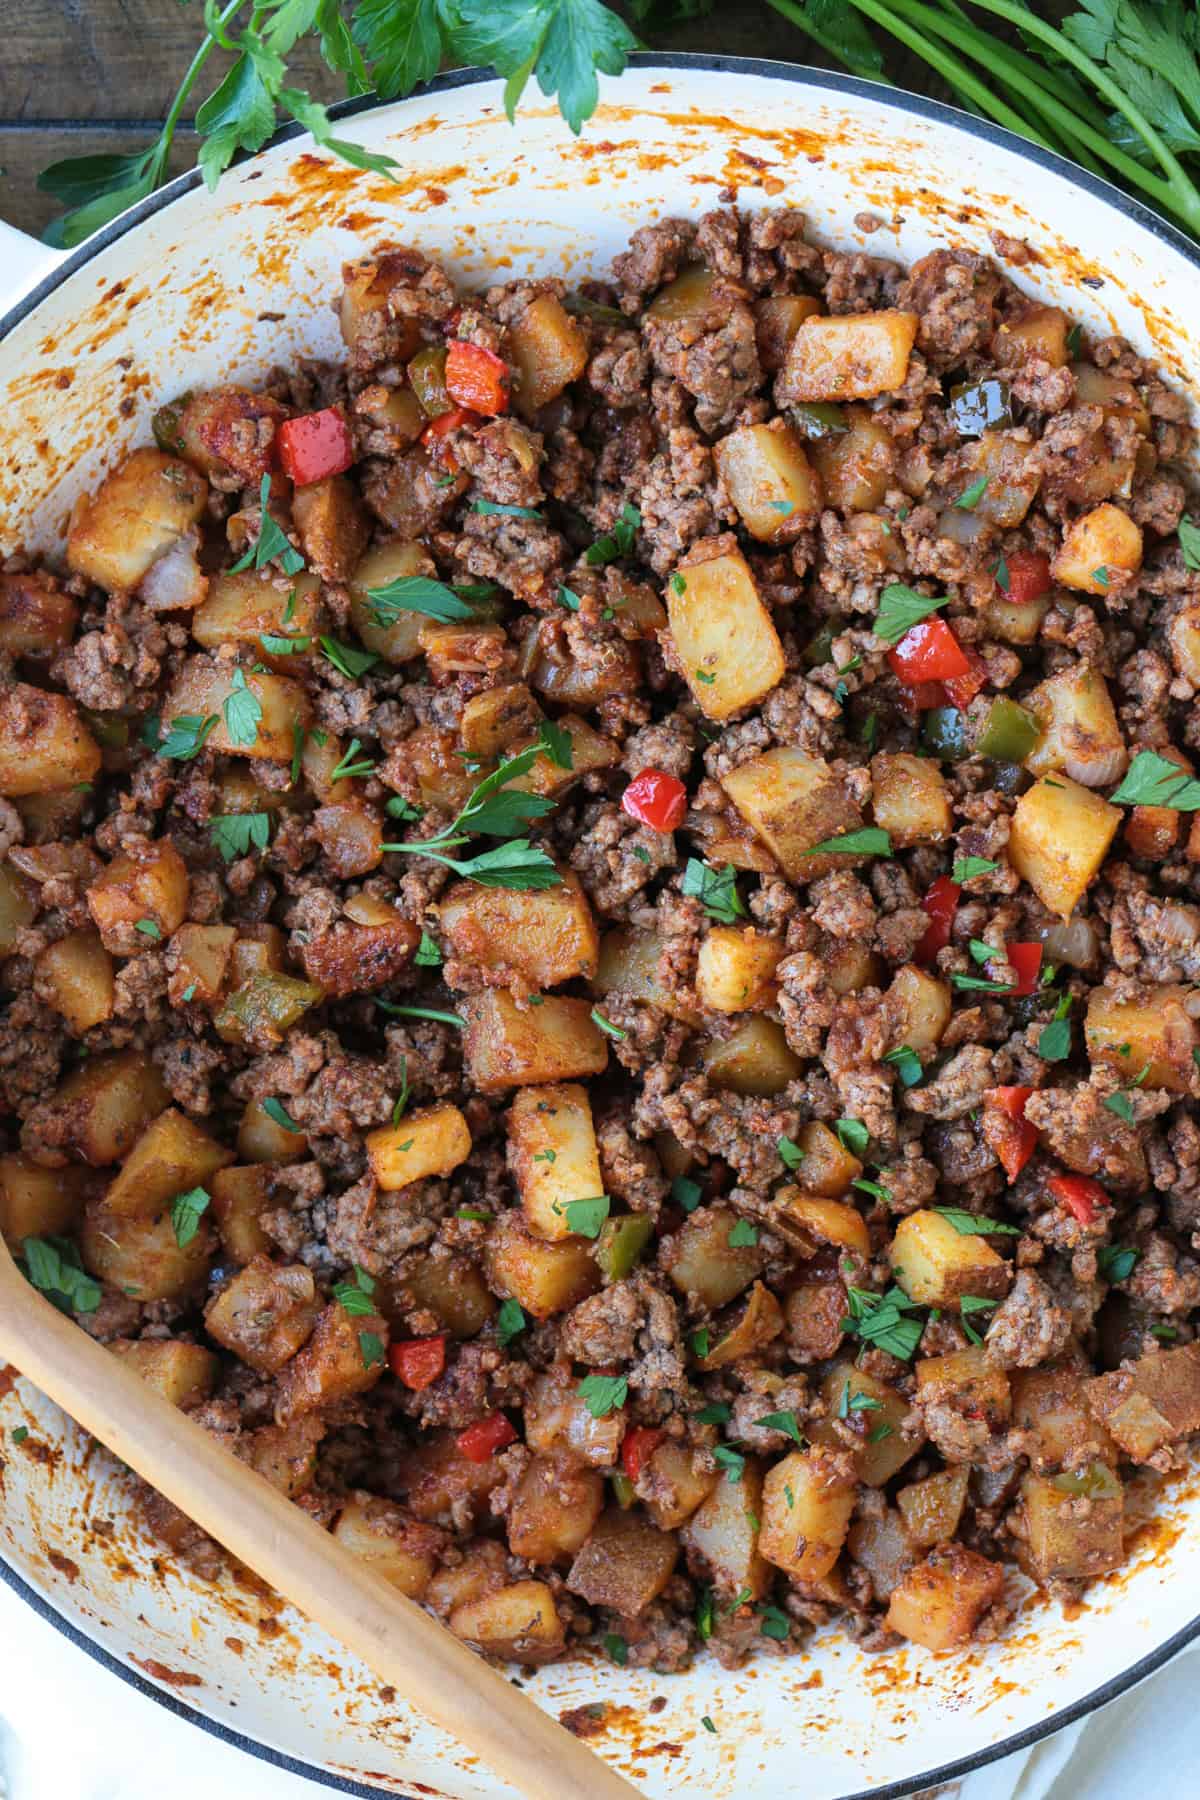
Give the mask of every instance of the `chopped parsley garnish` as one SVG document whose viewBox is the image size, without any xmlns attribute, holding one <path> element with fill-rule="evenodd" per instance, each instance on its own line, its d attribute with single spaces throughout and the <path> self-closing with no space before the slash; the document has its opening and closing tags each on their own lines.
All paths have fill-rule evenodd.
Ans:
<svg viewBox="0 0 1200 1800">
<path fill-rule="evenodd" d="M 385 1353 L 383 1341 L 376 1333 L 363 1331 L 358 1334 L 360 1351 L 364 1367 L 369 1370 L 383 1361 Z"/>
<path fill-rule="evenodd" d="M 637 531 L 642 523 L 642 515 L 636 507 L 626 503 L 611 529 L 594 542 L 585 553 L 585 560 L 591 567 L 600 566 L 630 555 L 635 545 Z"/>
<path fill-rule="evenodd" d="M 999 868 L 998 862 L 994 860 L 975 856 L 967 856 L 956 860 L 953 865 L 951 878 L 955 883 L 963 884 L 978 876 L 994 872 Z"/>
<path fill-rule="evenodd" d="M 602 1640 L 605 1651 L 612 1661 L 619 1666 L 626 1666 L 628 1661 L 628 1645 L 626 1639 L 619 1634 L 610 1632 L 604 1635 Z"/>
<path fill-rule="evenodd" d="M 760 1635 L 781 1642 L 787 1640 L 790 1635 L 790 1622 L 786 1614 L 774 1603 L 761 1603 L 757 1609 L 761 1619 Z"/>
<path fill-rule="evenodd" d="M 249 568 L 261 569 L 277 559 L 286 574 L 297 574 L 305 568 L 304 559 L 293 547 L 284 532 L 269 512 L 271 477 L 264 473 L 260 487 L 260 502 L 261 519 L 258 538 L 230 568 L 229 573 L 237 573 Z"/>
<path fill-rule="evenodd" d="M 1125 1092 L 1117 1092 L 1107 1097 L 1104 1103 L 1105 1108 L 1128 1124 L 1134 1124 L 1134 1116 L 1130 1100 Z"/>
<path fill-rule="evenodd" d="M 264 653 L 279 656 L 289 656 L 307 651 L 311 646 L 311 636 L 300 634 L 286 634 L 268 632 L 260 634 L 259 641 Z"/>
<path fill-rule="evenodd" d="M 682 1175 L 673 1178 L 671 1186 L 671 1197 L 682 1209 L 685 1213 L 692 1213 L 701 1201 L 702 1191 L 700 1184 Z"/>
<path fill-rule="evenodd" d="M 157 922 L 150 918 L 143 918 L 136 921 L 134 929 L 144 936 L 155 941 L 161 940 L 162 934 L 161 928 Z"/>
<path fill-rule="evenodd" d="M 208 737 L 219 722 L 218 714 L 203 715 L 181 715 L 171 721 L 166 736 L 157 746 L 158 754 L 166 759 L 185 761 L 192 760 L 198 756 Z"/>
<path fill-rule="evenodd" d="M 951 1207 L 933 1207 L 933 1211 L 948 1221 L 960 1235 L 1000 1235 L 1021 1236 L 1020 1229 L 987 1217 L 970 1213 L 964 1209 Z"/>
<path fill-rule="evenodd" d="M 360 740 L 354 736 L 342 757 L 330 773 L 329 778 L 330 783 L 345 779 L 365 777 L 373 773 L 377 766 L 376 759 L 365 757 L 355 760 L 356 754 L 361 748 Z"/>
<path fill-rule="evenodd" d="M 486 516 L 505 516 L 539 520 L 544 516 L 538 509 L 511 504 L 496 503 L 486 499 L 479 499 L 473 503 L 471 510 L 478 514 Z"/>
<path fill-rule="evenodd" d="M 416 613 L 442 623 L 470 622 L 477 619 L 478 613 L 466 598 L 446 584 L 426 576 L 399 577 L 383 587 L 366 590 L 373 622 L 385 628 L 396 623 L 403 614 Z"/>
<path fill-rule="evenodd" d="M 924 1328 L 923 1321 L 909 1316 L 915 1305 L 899 1287 L 894 1286 L 882 1295 L 852 1286 L 847 1289 L 850 1315 L 842 1320 L 843 1329 L 866 1343 L 883 1350 L 903 1361 L 908 1361 L 916 1350 Z"/>
<path fill-rule="evenodd" d="M 255 850 L 264 851 L 269 844 L 271 823 L 269 814 L 264 811 L 242 814 L 216 816 L 210 822 L 212 840 L 227 864 Z"/>
<path fill-rule="evenodd" d="M 713 1589 L 706 1585 L 701 1591 L 698 1599 L 695 1619 L 697 1632 L 702 1642 L 706 1642 L 711 1638 L 715 1625 L 715 1611 Z"/>
<path fill-rule="evenodd" d="M 355 1263 L 353 1280 L 335 1284 L 332 1290 L 334 1298 L 349 1316 L 368 1316 L 375 1311 L 373 1296 L 376 1284 L 374 1279 L 360 1266 Z"/>
<path fill-rule="evenodd" d="M 868 1443 L 874 1444 L 882 1441 L 893 1434 L 893 1427 L 884 1421 L 869 1433 Z"/>
<path fill-rule="evenodd" d="M 777 1141 L 777 1149 L 781 1160 L 786 1168 L 792 1171 L 798 1169 L 806 1154 L 804 1150 L 789 1137 L 781 1136 Z"/>
<path fill-rule="evenodd" d="M 539 732 L 539 745 L 550 761 L 563 770 L 571 771 L 574 767 L 574 743 L 570 733 L 565 727 L 547 719 L 542 722 Z"/>
<path fill-rule="evenodd" d="M 729 1403 L 723 1402 L 715 1402 L 707 1405 L 694 1415 L 697 1422 L 703 1424 L 724 1424 L 731 1418 L 732 1409 Z"/>
<path fill-rule="evenodd" d="M 891 857 L 893 852 L 890 834 L 887 830 L 877 827 L 865 827 L 858 830 L 819 842 L 802 853 L 809 856 L 821 854 L 856 855 L 876 855 Z"/>
<path fill-rule="evenodd" d="M 870 1134 L 865 1124 L 858 1120 L 843 1117 L 835 1122 L 835 1132 L 841 1144 L 850 1153 L 860 1157 L 867 1149 L 870 1139 Z"/>
<path fill-rule="evenodd" d="M 969 486 L 954 502 L 956 508 L 969 511 L 974 509 L 983 496 L 989 484 L 989 477 L 985 476 L 980 478 Z"/>
<path fill-rule="evenodd" d="M 880 1410 L 881 1402 L 875 1397 L 866 1392 L 851 1392 L 850 1382 L 848 1378 L 844 1383 L 836 1413 L 837 1419 L 844 1420 L 852 1413 L 868 1410 Z"/>
<path fill-rule="evenodd" d="M 1014 984 L 997 982 L 985 977 L 954 972 L 950 975 L 951 984 L 956 988 L 962 990 L 987 992 L 999 995 L 1011 994 L 1014 990 Z M 992 955 L 999 956 L 1000 953 L 993 950 Z"/>
<path fill-rule="evenodd" d="M 592 1008 L 590 1015 L 592 1022 L 604 1033 L 615 1040 L 624 1040 L 629 1036 L 627 1031 L 615 1025 L 596 1008 Z"/>
<path fill-rule="evenodd" d="M 731 1447 L 721 1445 L 712 1450 L 714 1459 L 725 1472 L 726 1479 L 733 1483 L 741 1482 L 744 1473 L 745 1458 L 741 1453 Z"/>
<path fill-rule="evenodd" d="M 581 605 L 581 601 L 578 595 L 564 585 L 560 585 L 557 592 L 557 598 L 560 604 L 572 612 L 579 612 Z"/>
<path fill-rule="evenodd" d="M 375 1004 L 389 1016 L 417 1018 L 451 1025 L 459 1029 L 464 1029 L 465 1021 L 458 1015 L 447 1011 L 395 1003 L 377 999 Z"/>
<path fill-rule="evenodd" d="M 437 943 L 423 927 L 420 942 L 414 957 L 414 965 L 422 967 L 440 967 L 443 960 L 441 950 Z"/>
<path fill-rule="evenodd" d="M 909 1045 L 901 1045 L 884 1054 L 883 1061 L 896 1067 L 898 1076 L 903 1086 L 909 1088 L 920 1084 L 923 1078 L 924 1070 L 918 1053 Z"/>
<path fill-rule="evenodd" d="M 299 1135 L 301 1130 L 278 1098 L 270 1097 L 261 1102 L 261 1108 L 264 1114 L 277 1125 L 289 1133 Z"/>
<path fill-rule="evenodd" d="M 948 604 L 949 596 L 929 598 L 902 584 L 892 582 L 882 590 L 879 609 L 871 628 L 875 636 L 893 645 L 899 642 L 913 626 Z"/>
<path fill-rule="evenodd" d="M 698 668 L 694 672 L 695 679 L 704 685 L 709 686 L 714 685 L 716 677 L 714 673 Z"/>
<path fill-rule="evenodd" d="M 610 1214 L 611 1202 L 607 1194 L 569 1201 L 561 1210 L 572 1233 L 591 1239 L 597 1238 L 604 1223 Z"/>
<path fill-rule="evenodd" d="M 710 1334 L 707 1327 L 700 1327 L 692 1333 L 690 1341 L 692 1350 L 697 1357 L 702 1359 L 707 1358 L 710 1348 Z"/>
<path fill-rule="evenodd" d="M 1038 1038 L 1036 1046 L 1038 1055 L 1047 1062 L 1063 1061 L 1069 1056 L 1071 1048 L 1071 1024 L 1068 1016 L 1073 1002 L 1071 994 L 1064 994 L 1058 1002 L 1051 1022 L 1044 1027 Z"/>
<path fill-rule="evenodd" d="M 577 1393 L 585 1402 L 592 1417 L 599 1420 L 624 1406 L 628 1395 L 628 1378 L 593 1374 L 584 1378 L 578 1386 Z"/>
<path fill-rule="evenodd" d="M 704 1715 L 700 1720 L 702 1727 L 712 1734 L 717 1736 L 717 1727 L 710 1716 Z"/>
<path fill-rule="evenodd" d="M 496 1316 L 496 1329 L 498 1342 L 502 1348 L 506 1347 L 526 1329 L 528 1321 L 522 1308 L 516 1300 L 510 1298 L 503 1301 Z"/>
<path fill-rule="evenodd" d="M 673 592 L 677 595 L 681 596 L 687 591 L 687 584 L 686 579 L 683 574 L 679 572 L 672 573 L 670 584 Z"/>
<path fill-rule="evenodd" d="M 745 1219 L 738 1219 L 731 1228 L 727 1237 L 729 1247 L 736 1248 L 757 1246 L 758 1241 L 758 1233 L 757 1228 Z"/>
<path fill-rule="evenodd" d="M 398 1125 L 407 1107 L 410 1096 L 410 1087 L 407 1055 L 401 1055 L 401 1090 L 392 1108 L 391 1117 L 391 1123 L 393 1127 Z"/>
<path fill-rule="evenodd" d="M 423 809 L 415 806 L 401 795 L 392 795 L 385 804 L 384 810 L 388 817 L 411 822 L 419 821 L 423 814 Z"/>
<path fill-rule="evenodd" d="M 794 1410 L 787 1409 L 762 1416 L 754 1421 L 756 1426 L 779 1431 L 791 1438 L 799 1447 L 804 1448 L 805 1440 L 800 1430 L 797 1416 Z"/>
<path fill-rule="evenodd" d="M 18 1447 L 26 1440 L 29 1435 L 28 1427 L 23 1426 L 19 1426 L 11 1430 L 10 1434 L 10 1440 L 14 1447 Z"/>
<path fill-rule="evenodd" d="M 185 1003 L 190 1002 L 194 997 L 196 992 L 197 984 L 194 981 L 185 987 L 182 994 L 182 998 Z"/>
<path fill-rule="evenodd" d="M 745 905 L 738 890 L 736 870 L 729 864 L 718 870 L 695 858 L 688 858 L 681 884 L 681 890 L 684 895 L 697 898 L 709 917 L 720 923 L 733 924 L 740 918 L 747 916 Z"/>
<path fill-rule="evenodd" d="M 969 1322 L 970 1318 L 993 1310 L 998 1304 L 997 1299 L 968 1295 L 963 1295 L 960 1300 L 961 1323 L 965 1334 L 970 1342 L 977 1345 L 981 1343 L 982 1339 L 978 1332 Z"/>
<path fill-rule="evenodd" d="M 860 1177 L 853 1180 L 851 1186 L 856 1189 L 870 1195 L 885 1205 L 890 1205 L 892 1198 L 891 1190 L 884 1185 L 865 1178 Z"/>
<path fill-rule="evenodd" d="M 245 673 L 240 667 L 233 672 L 231 689 L 222 706 L 225 730 L 233 747 L 250 748 L 256 743 L 263 710 L 261 700 L 248 686 Z"/>
<path fill-rule="evenodd" d="M 381 660 L 377 654 L 344 643 L 330 636 L 322 635 L 319 641 L 323 653 L 332 666 L 348 680 L 355 681 Z"/>
<path fill-rule="evenodd" d="M 1109 1283 L 1118 1283 L 1128 1278 L 1140 1259 L 1141 1252 L 1131 1247 L 1112 1245 L 1104 1245 L 1097 1252 L 1097 1266 L 1100 1273 Z"/>
<path fill-rule="evenodd" d="M 553 801 L 505 785 L 528 772 L 546 747 L 541 739 L 507 760 L 477 784 L 454 820 L 441 832 L 429 839 L 382 845 L 383 851 L 430 857 L 480 885 L 519 889 L 540 890 L 561 884 L 562 878 L 548 854 L 521 835 L 532 821 L 553 810 Z M 465 860 L 447 853 L 464 845 L 475 835 L 489 835 L 512 840 Z"/>
<path fill-rule="evenodd" d="M 83 1270 L 77 1247 L 72 1240 L 55 1236 L 23 1238 L 20 1252 L 29 1281 L 63 1312 L 92 1313 L 99 1307 L 102 1296 L 102 1286 Z"/>
<path fill-rule="evenodd" d="M 1186 812 L 1200 810 L 1200 780 L 1190 775 L 1175 763 L 1151 751 L 1142 751 L 1134 757 L 1123 780 L 1111 797 L 1113 803 L 1131 805 L 1146 805 Z"/>
<path fill-rule="evenodd" d="M 173 1232 L 179 1248 L 185 1248 L 196 1237 L 201 1219 L 210 1206 L 210 1195 L 201 1185 L 175 1196 L 170 1205 L 170 1215 Z"/>
</svg>

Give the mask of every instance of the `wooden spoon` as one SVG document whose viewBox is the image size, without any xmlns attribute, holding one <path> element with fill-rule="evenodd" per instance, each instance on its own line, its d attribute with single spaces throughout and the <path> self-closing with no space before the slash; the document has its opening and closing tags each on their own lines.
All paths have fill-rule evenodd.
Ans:
<svg viewBox="0 0 1200 1800">
<path fill-rule="evenodd" d="M 23 1278 L 0 1238 L 0 1359 L 9 1361 L 103 1444 L 286 1598 L 355 1654 L 420 1712 L 463 1743 L 528 1800 L 631 1800 L 638 1791 L 419 1607 L 340 1546 L 332 1536 L 55 1308 Z"/>
</svg>

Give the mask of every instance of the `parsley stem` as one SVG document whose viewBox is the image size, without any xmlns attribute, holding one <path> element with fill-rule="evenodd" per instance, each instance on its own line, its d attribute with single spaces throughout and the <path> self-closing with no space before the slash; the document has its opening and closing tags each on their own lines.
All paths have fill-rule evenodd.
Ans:
<svg viewBox="0 0 1200 1800">
<path fill-rule="evenodd" d="M 242 9 L 246 0 L 230 0 L 229 4 L 216 17 L 196 51 L 181 81 L 159 134 L 164 160 L 169 150 L 188 97 L 199 75 L 212 52 L 219 46 L 228 50 L 234 48 L 227 39 L 224 29 Z"/>
</svg>

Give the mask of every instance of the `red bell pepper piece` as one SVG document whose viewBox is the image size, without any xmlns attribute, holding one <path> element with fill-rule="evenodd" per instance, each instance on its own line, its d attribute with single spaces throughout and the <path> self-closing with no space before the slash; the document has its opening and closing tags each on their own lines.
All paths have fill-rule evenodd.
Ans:
<svg viewBox="0 0 1200 1800">
<path fill-rule="evenodd" d="M 656 769 L 644 769 L 629 783 L 622 797 L 622 808 L 629 816 L 659 832 L 671 832 L 683 823 L 687 808 L 687 791 L 683 783 L 674 776 Z"/>
<path fill-rule="evenodd" d="M 297 486 L 304 486 L 343 472 L 355 461 L 353 438 L 344 416 L 336 406 L 319 411 L 286 420 L 277 429 L 276 442 L 283 471 Z"/>
<path fill-rule="evenodd" d="M 399 1379 L 411 1389 L 419 1391 L 428 1387 L 443 1373 L 445 1366 L 446 1335 L 439 1335 L 392 1343 L 388 1353 L 390 1366 Z"/>
<path fill-rule="evenodd" d="M 1090 1226 L 1095 1222 L 1096 1209 L 1109 1205 L 1109 1197 L 1101 1186 L 1091 1178 L 1075 1175 L 1051 1176 L 1047 1182 L 1047 1187 L 1054 1196 L 1063 1203 L 1081 1225 Z"/>
<path fill-rule="evenodd" d="M 954 915 L 961 891 L 961 886 L 946 875 L 935 880 L 921 902 L 930 922 L 915 949 L 914 956 L 917 963 L 925 967 L 933 963 L 939 950 L 948 944 Z"/>
<path fill-rule="evenodd" d="M 929 618 L 912 627 L 887 654 L 889 665 L 900 681 L 909 686 L 927 682 L 944 682 L 951 678 L 967 676 L 971 673 L 971 666 L 958 640 L 948 624 L 940 618 Z"/>
<path fill-rule="evenodd" d="M 985 1108 L 992 1109 L 984 1137 L 999 1159 L 1011 1184 L 1030 1159 L 1037 1145 L 1037 1128 L 1024 1117 L 1025 1104 L 1034 1090 L 1029 1086 L 1010 1086 L 991 1089 L 985 1097 Z"/>
<path fill-rule="evenodd" d="M 941 683 L 932 681 L 901 686 L 899 698 L 906 711 L 914 715 L 942 707 L 947 705 L 946 687 Z"/>
<path fill-rule="evenodd" d="M 482 346 L 456 339 L 448 344 L 445 371 L 446 390 L 456 405 L 492 416 L 507 412 L 509 403 L 509 368 L 502 358 Z"/>
<path fill-rule="evenodd" d="M 1050 560 L 1043 554 L 1030 551 L 1017 551 L 1007 557 L 1008 582 L 1007 597 L 1015 604 L 1027 604 L 1041 597 L 1051 589 Z"/>
<path fill-rule="evenodd" d="M 1027 997 L 1035 992 L 1040 974 L 1043 952 L 1042 943 L 1007 943 L 1004 953 L 1005 959 L 1017 975 L 1017 983 L 1011 991 L 1015 997 Z"/>
<path fill-rule="evenodd" d="M 947 702 L 960 710 L 965 710 L 975 696 L 985 684 L 988 678 L 988 668 L 982 657 L 970 646 L 960 646 L 962 653 L 968 664 L 968 670 L 964 675 L 947 677 L 943 684 Z"/>
<path fill-rule="evenodd" d="M 503 1413 L 496 1412 L 476 1421 L 456 1436 L 456 1446 L 459 1452 L 475 1463 L 483 1463 L 502 1448 L 516 1441 L 517 1432 Z"/>
<path fill-rule="evenodd" d="M 664 1431 L 656 1428 L 635 1427 L 625 1435 L 622 1445 L 621 1458 L 623 1471 L 631 1480 L 636 1481 L 642 1469 L 664 1437 Z"/>
</svg>

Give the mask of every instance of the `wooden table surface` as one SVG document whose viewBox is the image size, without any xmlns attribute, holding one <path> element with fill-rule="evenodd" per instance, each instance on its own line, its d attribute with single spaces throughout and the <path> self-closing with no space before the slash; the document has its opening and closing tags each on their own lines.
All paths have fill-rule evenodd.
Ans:
<svg viewBox="0 0 1200 1800">
<path fill-rule="evenodd" d="M 36 189 L 38 172 L 61 157 L 137 150 L 151 142 L 202 33 L 200 3 L 181 5 L 178 0 L 10 0 L 2 11 L 4 40 L 0 76 L 0 218 L 37 234 L 60 209 L 54 200 Z M 759 55 L 766 53 L 797 61 L 826 62 L 809 40 L 757 0 L 726 0 L 720 16 L 652 34 L 655 47 Z M 327 103 L 342 96 L 339 80 L 326 69 L 314 47 L 300 46 L 290 65 L 291 81 Z M 194 158 L 195 134 L 179 131 L 172 172 L 188 167 Z M 223 64 L 213 57 L 197 99 L 210 91 Z"/>
</svg>

